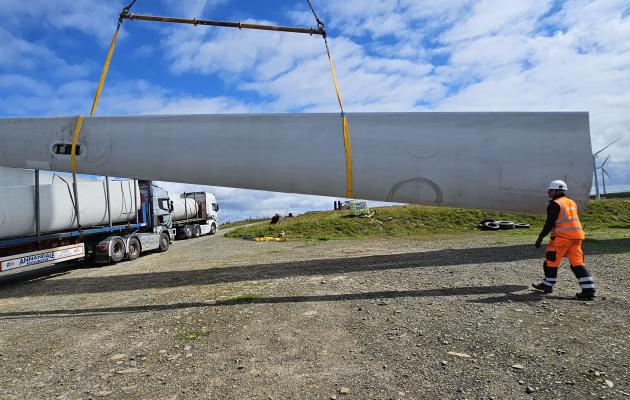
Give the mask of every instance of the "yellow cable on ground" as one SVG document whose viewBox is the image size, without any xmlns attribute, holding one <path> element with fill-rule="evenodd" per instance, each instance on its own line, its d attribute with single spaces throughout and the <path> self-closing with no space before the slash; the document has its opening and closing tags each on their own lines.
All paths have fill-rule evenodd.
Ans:
<svg viewBox="0 0 630 400">
<path fill-rule="evenodd" d="M 352 160 L 351 142 L 348 121 L 343 108 L 342 100 L 335 72 L 333 59 L 330 52 L 326 38 L 324 37 L 325 44 L 331 70 L 332 76 L 337 98 L 341 111 L 343 135 L 345 153 L 346 169 L 346 189 L 348 198 L 353 198 L 353 183 Z"/>
<path fill-rule="evenodd" d="M 93 116 L 96 110 L 108 71 L 115 46 L 120 29 L 120 24 L 115 32 L 110 44 L 110 45 L 106 59 L 99 81 L 96 92 L 91 109 L 90 116 Z M 71 165 L 73 174 L 77 174 L 76 155 L 76 147 L 81 130 L 84 117 L 81 114 L 78 118 L 73 135 L 71 151 Z"/>
</svg>

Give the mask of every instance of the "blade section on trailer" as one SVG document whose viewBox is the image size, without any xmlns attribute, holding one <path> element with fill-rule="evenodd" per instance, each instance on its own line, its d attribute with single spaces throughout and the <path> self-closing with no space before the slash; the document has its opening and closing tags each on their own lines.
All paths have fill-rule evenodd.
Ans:
<svg viewBox="0 0 630 400">
<path fill-rule="evenodd" d="M 347 114 L 351 132 L 353 197 L 374 200 L 543 214 L 546 202 L 546 186 L 552 179 L 563 179 L 568 183 L 570 195 L 583 207 L 590 192 L 593 164 L 591 150 L 588 113 L 573 112 L 491 113 L 355 113 Z M 242 115 L 206 115 L 86 117 L 78 141 L 77 165 L 79 173 L 169 181 L 282 192 L 344 197 L 346 192 L 346 173 L 344 147 L 339 114 L 246 114 Z M 61 171 L 71 171 L 70 147 L 77 117 L 50 117 L 46 118 L 0 118 L 0 166 Z"/>
</svg>

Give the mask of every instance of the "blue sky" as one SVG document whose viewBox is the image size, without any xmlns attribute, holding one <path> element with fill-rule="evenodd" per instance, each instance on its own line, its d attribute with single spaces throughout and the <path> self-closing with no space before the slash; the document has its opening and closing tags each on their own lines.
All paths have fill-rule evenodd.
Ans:
<svg viewBox="0 0 630 400">
<path fill-rule="evenodd" d="M 608 184 L 630 184 L 630 6 L 626 0 L 533 0 L 523 1 L 455 0 L 444 2 L 421 0 L 313 0 L 313 5 L 327 26 L 346 111 L 466 111 L 565 110 L 590 112 L 593 147 L 597 150 L 616 138 L 622 139 L 602 155 L 612 154 L 607 168 L 612 177 Z M 334 112 L 338 110 L 321 37 L 125 21 L 97 115 L 185 113 Z M 87 0 L 1 0 L 0 5 L 0 116 L 74 115 L 88 112 L 105 54 L 123 2 Z M 303 26 L 316 26 L 305 0 L 245 1 L 213 0 L 137 0 L 132 12 L 150 14 Z M 233 218 L 330 208 L 332 199 L 221 188 L 212 189 L 223 203 L 224 217 Z M 172 190 L 182 189 L 184 185 L 170 184 Z"/>
</svg>

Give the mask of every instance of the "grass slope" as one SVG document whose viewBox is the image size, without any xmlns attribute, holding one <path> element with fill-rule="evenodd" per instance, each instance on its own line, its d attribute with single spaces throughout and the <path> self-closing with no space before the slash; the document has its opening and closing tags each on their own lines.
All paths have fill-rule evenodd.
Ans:
<svg viewBox="0 0 630 400">
<path fill-rule="evenodd" d="M 226 234 L 227 237 L 241 237 L 245 235 L 258 236 L 276 236 L 284 230 L 287 240 L 314 240 L 353 239 L 371 237 L 412 237 L 421 238 L 478 232 L 477 225 L 481 219 L 491 218 L 531 224 L 533 229 L 515 229 L 510 231 L 488 232 L 488 234 L 496 234 L 506 238 L 528 236 L 535 238 L 544 224 L 545 218 L 540 216 L 509 214 L 474 210 L 407 205 L 403 206 L 376 208 L 373 218 L 356 218 L 348 217 L 348 211 L 334 211 L 311 213 L 284 220 L 276 225 L 262 224 L 238 228 Z M 589 238 L 623 238 L 630 237 L 630 200 L 622 199 L 590 201 L 581 219 Z"/>
</svg>

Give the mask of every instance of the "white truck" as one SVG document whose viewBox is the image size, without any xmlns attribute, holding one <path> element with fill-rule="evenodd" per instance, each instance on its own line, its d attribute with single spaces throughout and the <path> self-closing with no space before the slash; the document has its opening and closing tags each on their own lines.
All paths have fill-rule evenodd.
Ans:
<svg viewBox="0 0 630 400">
<path fill-rule="evenodd" d="M 207 234 L 214 235 L 218 229 L 218 217 L 219 205 L 214 195 L 206 192 L 186 192 L 176 196 L 171 196 L 171 206 L 172 226 L 176 229 L 177 239 L 188 239 Z"/>
<path fill-rule="evenodd" d="M 176 236 L 188 238 L 207 233 L 215 234 L 218 226 L 218 203 L 212 194 L 203 192 L 185 193 L 180 196 L 169 197 L 168 192 L 151 181 L 139 180 L 112 180 L 78 179 L 74 181 L 71 177 L 53 174 L 41 174 L 37 171 L 0 169 L 0 277 L 48 266 L 62 262 L 92 257 L 97 264 L 115 263 L 125 259 L 134 260 L 147 251 L 166 251 Z"/>
</svg>

